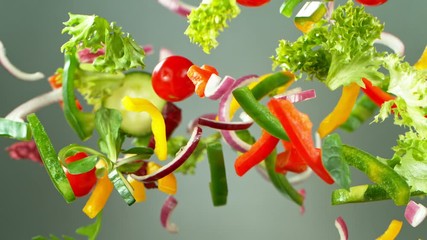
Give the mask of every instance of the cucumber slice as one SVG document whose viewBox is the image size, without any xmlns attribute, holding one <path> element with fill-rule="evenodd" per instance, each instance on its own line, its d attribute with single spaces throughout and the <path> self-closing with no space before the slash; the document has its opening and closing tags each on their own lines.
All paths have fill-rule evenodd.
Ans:
<svg viewBox="0 0 427 240">
<path fill-rule="evenodd" d="M 149 73 L 141 71 L 135 71 L 126 74 L 125 78 L 121 87 L 117 89 L 107 98 L 103 101 L 103 107 L 115 109 L 119 110 L 121 112 L 123 120 L 122 119 L 121 130 L 130 135 L 137 137 L 145 136 L 151 133 L 151 119 L 148 113 L 144 112 L 131 112 L 125 110 L 121 103 L 122 98 L 126 96 L 137 98 L 146 98 L 160 110 L 165 106 L 166 101 L 159 97 L 153 90 L 151 80 L 151 76 Z"/>
<path fill-rule="evenodd" d="M 133 204 L 135 202 L 135 198 L 133 196 L 133 188 L 123 175 L 123 174 L 118 171 L 116 170 L 118 169 L 113 169 L 108 175 L 108 176 L 110 180 L 113 184 L 115 188 L 122 198 L 129 206 Z"/>
</svg>

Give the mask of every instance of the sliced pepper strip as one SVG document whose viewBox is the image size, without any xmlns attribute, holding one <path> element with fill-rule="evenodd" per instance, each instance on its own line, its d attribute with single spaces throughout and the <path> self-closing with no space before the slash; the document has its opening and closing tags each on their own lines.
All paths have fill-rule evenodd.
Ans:
<svg viewBox="0 0 427 240">
<path fill-rule="evenodd" d="M 224 156 L 221 143 L 218 141 L 206 144 L 207 153 L 209 164 L 211 179 L 209 186 L 211 194 L 212 201 L 214 206 L 221 206 L 227 204 L 228 189 L 224 159 Z"/>
<path fill-rule="evenodd" d="M 375 239 L 377 240 L 394 240 L 400 232 L 404 222 L 393 219 L 390 224 L 386 231 L 379 237 Z"/>
<path fill-rule="evenodd" d="M 75 200 L 75 196 L 67 177 L 61 165 L 56 152 L 53 146 L 49 137 L 45 131 L 43 126 L 36 115 L 34 113 L 27 116 L 27 119 L 37 148 L 40 154 L 42 161 L 47 172 L 50 178 L 54 185 L 63 197 L 67 203 L 69 203 Z"/>
<path fill-rule="evenodd" d="M 289 140 L 289 139 L 279 120 L 269 111 L 269 109 L 257 100 L 249 89 L 250 88 L 246 87 L 239 87 L 232 91 L 233 95 L 242 108 L 261 128 L 277 138 L 284 140 Z"/>
<path fill-rule="evenodd" d="M 122 104 L 127 111 L 140 112 L 147 112 L 152 117 L 151 128 L 154 136 L 155 144 L 156 142 L 154 151 L 157 156 L 160 160 L 167 160 L 167 149 L 166 128 L 165 121 L 162 114 L 149 100 L 141 98 L 132 98 L 126 95 L 122 100 Z"/>
<path fill-rule="evenodd" d="M 421 56 L 418 61 L 414 64 L 414 67 L 418 70 L 422 70 L 427 69 L 427 46 L 426 46 Z"/>
<path fill-rule="evenodd" d="M 323 138 L 337 128 L 347 120 L 351 113 L 352 109 L 355 104 L 359 94 L 360 88 L 356 83 L 351 83 L 350 85 L 344 86 L 342 90 L 342 94 L 337 104 L 331 113 L 325 118 L 321 122 L 319 127 L 318 132 L 321 138 Z"/>
<path fill-rule="evenodd" d="M 410 188 L 404 178 L 394 171 L 392 168 L 376 159 L 375 157 L 361 150 L 347 145 L 342 145 L 342 151 L 345 161 L 350 165 L 356 168 L 365 173 L 370 180 L 377 184 L 385 190 L 392 199 L 396 205 L 400 206 L 405 205 L 409 202 L 410 196 Z"/>
<path fill-rule="evenodd" d="M 379 87 L 372 85 L 372 84 L 368 79 L 364 78 L 362 78 L 362 80 L 365 85 L 365 86 L 362 90 L 377 106 L 381 107 L 382 104 L 387 101 L 395 99 L 396 98 L 392 95 L 384 91 Z"/>
<path fill-rule="evenodd" d="M 138 181 L 128 175 L 127 179 L 129 183 L 132 187 L 133 189 L 133 195 L 135 199 L 135 202 L 142 202 L 146 200 L 146 192 L 145 188 L 144 183 Z"/>
<path fill-rule="evenodd" d="M 282 125 L 288 134 L 291 142 L 295 145 L 296 149 L 306 162 L 311 169 L 324 181 L 329 184 L 335 183 L 334 180 L 324 166 L 321 159 L 321 155 L 318 149 L 314 147 L 311 129 L 312 129 L 312 124 L 308 116 L 298 111 L 292 103 L 287 100 L 281 99 L 276 99 L 272 98 L 268 103 L 268 106 L 272 112 L 280 121 Z"/>
<path fill-rule="evenodd" d="M 113 185 L 108 177 L 107 173 L 106 175 L 99 179 L 91 195 L 83 208 L 83 212 L 90 218 L 92 219 L 96 217 L 102 210 L 106 204 L 111 194 L 113 189 Z"/>
<path fill-rule="evenodd" d="M 285 151 L 278 154 L 277 155 L 276 163 L 275 166 L 275 170 L 276 172 L 285 174 L 288 171 L 296 173 L 301 173 L 307 170 L 307 164 L 305 161 L 298 152 L 295 147 L 291 142 L 283 141 L 282 142 L 285 148 Z"/>
<path fill-rule="evenodd" d="M 205 96 L 204 92 L 208 81 L 212 74 L 214 74 L 218 75 L 218 71 L 213 67 L 208 65 L 201 65 L 203 66 L 199 67 L 196 65 L 192 65 L 187 71 L 187 75 L 191 81 L 192 81 L 195 86 L 195 91 L 197 95 L 203 98 Z"/>
<path fill-rule="evenodd" d="M 177 183 L 175 175 L 172 172 L 164 177 L 157 180 L 159 190 L 167 194 L 172 195 L 176 194 L 177 190 Z M 146 167 L 147 175 L 154 173 L 159 170 L 161 166 L 155 163 L 150 161 L 151 162 L 148 162 Z"/>
<path fill-rule="evenodd" d="M 279 141 L 279 139 L 273 136 L 266 131 L 262 131 L 261 137 L 254 143 L 248 151 L 238 156 L 236 160 L 234 165 L 237 175 L 242 176 L 249 170 L 253 167 L 258 164 L 270 155 L 270 154 L 275 148 Z"/>
<path fill-rule="evenodd" d="M 375 112 L 378 108 L 376 104 L 371 101 L 369 97 L 365 95 L 361 95 L 358 99 L 355 105 L 352 110 L 352 111 L 347 121 L 339 127 L 347 131 L 352 132 L 359 128 L 362 124 L 372 117 Z"/>
</svg>

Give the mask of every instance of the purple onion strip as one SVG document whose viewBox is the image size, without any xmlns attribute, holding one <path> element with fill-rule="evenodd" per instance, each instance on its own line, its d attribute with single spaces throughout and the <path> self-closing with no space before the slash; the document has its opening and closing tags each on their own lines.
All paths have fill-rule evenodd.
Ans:
<svg viewBox="0 0 427 240">
<path fill-rule="evenodd" d="M 172 233 L 176 233 L 178 232 L 178 228 L 176 224 L 174 223 L 170 223 L 170 221 L 169 220 L 173 211 L 176 207 L 178 203 L 176 199 L 171 195 L 165 200 L 161 210 L 160 220 L 162 225 L 168 232 Z"/>
</svg>

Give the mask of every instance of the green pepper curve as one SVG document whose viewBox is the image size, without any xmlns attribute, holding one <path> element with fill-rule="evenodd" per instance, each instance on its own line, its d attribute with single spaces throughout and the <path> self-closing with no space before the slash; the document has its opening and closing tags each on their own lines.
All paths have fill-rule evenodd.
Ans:
<svg viewBox="0 0 427 240">
<path fill-rule="evenodd" d="M 0 118 L 0 136 L 3 136 L 19 140 L 30 140 L 31 138 L 31 132 L 28 127 L 27 123 L 15 121 L 4 118 Z"/>
<path fill-rule="evenodd" d="M 293 12 L 297 5 L 301 3 L 303 1 L 301 0 L 285 0 L 281 6 L 280 9 L 280 13 L 286 17 L 290 18 L 291 17 Z"/>
<path fill-rule="evenodd" d="M 75 103 L 74 84 L 74 79 L 78 66 L 78 62 L 74 54 L 68 53 L 65 56 L 65 61 L 62 80 L 63 82 L 63 103 L 64 101 L 63 109 L 65 117 L 69 124 L 75 131 L 82 141 L 87 140 L 91 136 L 94 129 L 94 124 L 95 114 L 92 113 L 79 111 Z"/>
<path fill-rule="evenodd" d="M 215 141 L 217 142 L 208 143 L 206 148 L 209 164 L 210 169 L 211 181 L 209 184 L 212 200 L 214 206 L 221 206 L 226 204 L 227 202 L 228 188 L 227 183 L 226 172 L 222 147 L 220 141 Z"/>
<path fill-rule="evenodd" d="M 283 86 L 293 80 L 294 80 L 294 76 L 291 73 L 287 72 L 280 71 L 272 74 L 268 76 L 251 89 L 251 91 L 255 99 L 259 100 L 263 98 L 265 96 L 269 94 L 274 90 L 282 86 Z"/>
<path fill-rule="evenodd" d="M 387 165 L 383 163 L 378 160 L 373 156 L 361 150 L 347 145 L 342 145 L 342 151 L 345 161 L 350 165 L 358 169 L 366 174 L 368 178 L 386 191 L 386 192 L 394 202 L 397 206 L 405 205 L 409 202 L 410 196 L 410 188 L 404 178 L 402 177 L 391 168 Z"/>
<path fill-rule="evenodd" d="M 245 86 L 246 87 L 240 87 L 235 89 L 232 93 L 236 100 L 242 108 L 259 126 L 272 135 L 280 139 L 289 141 L 289 139 L 279 120 L 270 112 L 268 108 L 258 101 L 254 96 L 249 88 Z"/>
<path fill-rule="evenodd" d="M 67 203 L 69 203 L 75 200 L 75 196 L 70 184 L 62 167 L 59 160 L 55 150 L 49 138 L 37 116 L 34 113 L 27 116 L 28 122 L 33 135 L 34 140 L 41 157 L 46 170 L 47 170 L 49 176 L 57 189 L 65 199 Z"/>
<path fill-rule="evenodd" d="M 277 190 L 285 196 L 290 198 L 291 199 L 297 204 L 301 206 L 303 205 L 303 201 L 304 199 L 302 195 L 294 188 L 293 187 L 289 182 L 284 174 L 280 174 L 275 171 L 276 159 L 276 155 L 277 157 L 276 151 L 274 151 L 264 160 L 267 172 L 270 179 Z"/>
<path fill-rule="evenodd" d="M 346 122 L 339 127 L 349 132 L 352 132 L 359 128 L 359 127 L 371 117 L 372 117 L 375 112 L 378 108 L 378 106 L 370 100 L 368 96 L 364 95 L 362 95 L 357 101 L 349 117 Z"/>
</svg>

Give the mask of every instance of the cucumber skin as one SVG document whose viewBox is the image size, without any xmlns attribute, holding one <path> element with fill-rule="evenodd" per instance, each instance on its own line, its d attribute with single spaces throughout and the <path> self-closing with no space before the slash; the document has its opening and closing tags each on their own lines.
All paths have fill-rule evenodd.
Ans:
<svg viewBox="0 0 427 240">
<path fill-rule="evenodd" d="M 130 206 L 131 205 L 136 201 L 134 197 L 133 196 L 133 189 L 132 187 L 123 176 L 122 172 L 121 174 L 117 169 L 113 169 L 108 175 L 108 177 L 117 191 L 125 202 Z"/>
<path fill-rule="evenodd" d="M 130 112 L 125 110 L 121 103 L 122 98 L 126 96 L 149 99 L 148 100 L 152 103 L 161 111 L 166 104 L 166 101 L 158 96 L 153 90 L 151 80 L 151 74 L 143 71 L 135 71 L 126 73 L 122 86 L 116 90 L 107 98 L 103 102 L 103 107 L 115 109 L 119 110 L 121 112 L 123 120 L 121 126 L 122 131 L 129 135 L 137 137 L 143 137 L 151 134 L 151 119 L 148 113 L 144 112 Z"/>
</svg>

